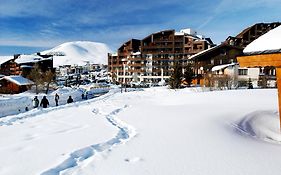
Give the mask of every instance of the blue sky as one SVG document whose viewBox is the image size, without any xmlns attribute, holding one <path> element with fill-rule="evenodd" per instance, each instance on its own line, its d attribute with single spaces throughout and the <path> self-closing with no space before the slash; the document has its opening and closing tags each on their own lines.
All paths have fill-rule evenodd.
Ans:
<svg viewBox="0 0 281 175">
<path fill-rule="evenodd" d="M 247 27 L 255 23 L 262 22 L 270 22 L 281 21 L 281 12 L 280 8 L 281 0 L 203 0 L 199 1 L 189 0 L 0 0 L 0 55 L 8 55 L 16 53 L 30 53 L 47 49 L 68 41 L 83 40 L 105 43 L 114 51 L 124 42 L 132 38 L 136 38 L 141 39 L 154 32 L 166 29 L 172 29 L 179 30 L 183 28 L 193 28 L 201 34 L 211 38 L 215 43 L 219 43 L 224 40 L 230 35 L 234 36 Z"/>
</svg>

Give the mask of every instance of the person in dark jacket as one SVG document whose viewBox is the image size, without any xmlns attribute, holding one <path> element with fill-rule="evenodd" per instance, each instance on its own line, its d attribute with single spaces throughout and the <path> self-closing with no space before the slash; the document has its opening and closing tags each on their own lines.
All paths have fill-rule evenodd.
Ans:
<svg viewBox="0 0 281 175">
<path fill-rule="evenodd" d="M 39 105 L 39 101 L 37 97 L 38 96 L 35 96 L 32 102 L 33 108 L 37 108 Z"/>
<path fill-rule="evenodd" d="M 72 97 L 70 95 L 68 99 L 67 98 L 67 103 L 72 103 L 73 101 Z"/>
<path fill-rule="evenodd" d="M 42 108 L 47 108 L 47 107 L 49 104 L 49 102 L 47 98 L 45 97 L 47 96 L 44 96 L 41 101 L 40 106 L 44 107 Z"/>
<path fill-rule="evenodd" d="M 55 96 L 55 100 L 56 106 L 58 106 L 59 96 L 56 92 Z"/>
</svg>

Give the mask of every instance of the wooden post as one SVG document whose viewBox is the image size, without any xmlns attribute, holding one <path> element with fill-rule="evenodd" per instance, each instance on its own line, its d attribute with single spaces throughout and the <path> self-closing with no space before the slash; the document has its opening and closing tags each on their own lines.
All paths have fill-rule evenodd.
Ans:
<svg viewBox="0 0 281 175">
<path fill-rule="evenodd" d="M 259 66 L 263 67 L 270 66 L 274 66 L 276 69 L 276 80 L 278 91 L 278 104 L 279 114 L 279 118 L 280 132 L 281 130 L 281 53 L 273 53 L 269 54 L 261 54 L 246 56 L 237 57 L 237 59 L 241 67 L 255 67 Z"/>
<path fill-rule="evenodd" d="M 280 132 L 281 130 L 281 67 L 277 67 L 276 70 L 276 79 L 278 91 L 278 96 L 279 112 L 280 128 Z"/>
</svg>

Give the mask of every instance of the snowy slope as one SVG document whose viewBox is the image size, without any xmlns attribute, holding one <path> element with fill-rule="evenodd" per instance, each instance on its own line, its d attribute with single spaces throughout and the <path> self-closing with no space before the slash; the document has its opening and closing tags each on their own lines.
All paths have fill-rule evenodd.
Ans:
<svg viewBox="0 0 281 175">
<path fill-rule="evenodd" d="M 106 44 L 87 41 L 76 41 L 74 42 L 68 42 L 60 45 L 50 50 L 47 50 L 40 53 L 43 54 L 49 54 L 54 55 L 54 67 L 56 67 L 64 65 L 84 65 L 88 62 L 95 64 L 107 64 L 107 54 L 112 51 L 105 45 Z"/>
<path fill-rule="evenodd" d="M 117 92 L 111 93 L 92 100 L 41 110 L 32 110 L 24 114 L 12 116 L 0 119 L 0 174 L 7 175 L 28 175 L 32 174 L 53 175 L 145 175 L 149 174 L 156 175 L 186 174 L 199 175 L 235 175 L 239 174 L 248 175 L 279 175 L 281 170 L 280 164 L 281 158 L 281 149 L 278 118 L 277 113 L 277 89 L 251 90 L 239 90 L 204 92 L 191 88 L 179 90 L 171 90 L 163 88 L 152 88 L 141 91 L 121 93 Z"/>
</svg>

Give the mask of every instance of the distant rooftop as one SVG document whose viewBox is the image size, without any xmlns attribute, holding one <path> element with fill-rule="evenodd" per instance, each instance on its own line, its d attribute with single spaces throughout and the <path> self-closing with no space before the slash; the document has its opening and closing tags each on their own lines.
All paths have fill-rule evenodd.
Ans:
<svg viewBox="0 0 281 175">
<path fill-rule="evenodd" d="M 26 85 L 30 85 L 34 84 L 32 81 L 21 76 L 4 76 L 4 77 L 0 79 L 1 81 L 1 79 L 5 79 L 6 80 L 14 83 L 20 86 Z"/>
<path fill-rule="evenodd" d="M 281 51 L 281 26 L 274 28 L 265 34 L 261 36 L 257 39 L 255 40 L 246 47 L 243 52 L 246 54 L 252 54 L 273 53 L 280 53 Z"/>
</svg>

